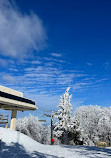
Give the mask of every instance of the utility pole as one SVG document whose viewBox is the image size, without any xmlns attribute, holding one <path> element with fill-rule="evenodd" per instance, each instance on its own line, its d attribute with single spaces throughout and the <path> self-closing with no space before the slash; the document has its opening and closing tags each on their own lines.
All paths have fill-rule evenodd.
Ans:
<svg viewBox="0 0 111 158">
<path fill-rule="evenodd" d="M 52 138 L 53 140 L 53 116 L 55 115 L 51 115 L 51 145 L 53 145 Z"/>
<path fill-rule="evenodd" d="M 54 113 L 49 115 L 50 114 L 45 114 L 44 112 L 44 115 L 48 116 L 46 117 L 51 117 L 51 145 L 53 145 L 52 138 L 53 140 L 53 121 Z"/>
</svg>

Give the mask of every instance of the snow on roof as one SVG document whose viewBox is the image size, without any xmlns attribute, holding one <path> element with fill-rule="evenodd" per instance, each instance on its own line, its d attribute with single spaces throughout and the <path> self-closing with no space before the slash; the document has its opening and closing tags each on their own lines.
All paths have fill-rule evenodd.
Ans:
<svg viewBox="0 0 111 158">
<path fill-rule="evenodd" d="M 26 110 L 36 110 L 37 108 L 34 101 L 31 100 L 23 97 L 23 93 L 6 87 L 0 85 L 0 108 L 4 109 L 5 110 L 14 110 L 14 109 L 23 111 Z"/>
<path fill-rule="evenodd" d="M 3 92 L 17 96 L 22 97 L 23 97 L 23 93 L 9 88 L 5 87 L 1 85 L 0 86 L 0 91 Z"/>
</svg>

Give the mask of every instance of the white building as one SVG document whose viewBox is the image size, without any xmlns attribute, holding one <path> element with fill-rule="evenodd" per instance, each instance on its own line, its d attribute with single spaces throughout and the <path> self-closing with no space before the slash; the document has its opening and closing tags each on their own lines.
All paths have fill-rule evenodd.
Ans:
<svg viewBox="0 0 111 158">
<path fill-rule="evenodd" d="M 11 118 L 10 128 L 14 130 L 15 130 L 16 126 L 16 121 L 17 111 L 33 110 L 36 110 L 37 108 L 34 101 L 28 99 L 23 97 L 23 93 L 12 89 L 6 88 L 8 87 L 0 86 L 0 108 L 4 110 L 10 110 L 12 111 Z"/>
</svg>

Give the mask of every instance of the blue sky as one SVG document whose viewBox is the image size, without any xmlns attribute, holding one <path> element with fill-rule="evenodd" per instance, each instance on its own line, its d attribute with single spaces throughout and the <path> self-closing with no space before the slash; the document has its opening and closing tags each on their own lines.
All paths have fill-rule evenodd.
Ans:
<svg viewBox="0 0 111 158">
<path fill-rule="evenodd" d="M 1 0 L 0 3 L 0 65 L 1 85 L 23 92 L 25 97 L 35 100 L 39 110 L 33 113 L 38 116 L 42 115 L 44 109 L 53 110 L 57 110 L 57 106 L 59 102 L 60 95 L 64 93 L 67 87 L 71 86 L 70 94 L 73 94 L 71 102 L 74 109 L 82 105 L 88 105 L 90 104 L 102 106 L 111 106 L 111 54 L 110 56 L 111 49 L 111 1 L 83 0 L 85 1 L 79 0 L 78 1 L 72 0 L 40 0 L 42 1 L 37 0 L 32 2 L 31 0 Z M 24 116 L 29 114 L 29 112 L 24 112 L 18 116 Z"/>
</svg>

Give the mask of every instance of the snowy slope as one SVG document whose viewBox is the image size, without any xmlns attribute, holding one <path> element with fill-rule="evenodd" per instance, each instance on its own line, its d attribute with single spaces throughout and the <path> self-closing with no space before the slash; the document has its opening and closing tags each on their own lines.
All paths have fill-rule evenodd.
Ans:
<svg viewBox="0 0 111 158">
<path fill-rule="evenodd" d="M 111 150 L 109 149 L 99 148 L 95 147 L 79 146 L 66 146 L 52 145 L 54 146 L 48 145 L 44 145 L 39 143 L 35 141 L 29 137 L 16 131 L 13 131 L 9 129 L 0 128 L 0 138 L 2 138 L 0 157 L 1 158 L 34 158 L 59 158 L 57 157 L 64 158 L 110 158 L 111 156 Z"/>
</svg>

